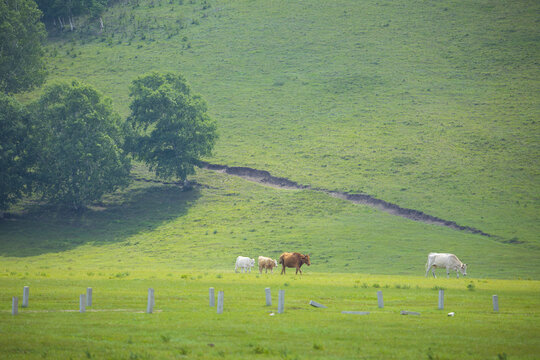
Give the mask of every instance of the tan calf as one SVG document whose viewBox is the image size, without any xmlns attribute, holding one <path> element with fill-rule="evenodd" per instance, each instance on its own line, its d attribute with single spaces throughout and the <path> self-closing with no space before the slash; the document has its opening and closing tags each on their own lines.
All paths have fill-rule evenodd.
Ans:
<svg viewBox="0 0 540 360">
<path fill-rule="evenodd" d="M 273 274 L 273 268 L 278 266 L 277 265 L 277 261 L 273 259 L 267 257 L 259 256 L 258 260 L 259 268 L 260 273 L 262 274 L 262 270 L 265 269 L 266 274 L 269 268 Z"/>
</svg>

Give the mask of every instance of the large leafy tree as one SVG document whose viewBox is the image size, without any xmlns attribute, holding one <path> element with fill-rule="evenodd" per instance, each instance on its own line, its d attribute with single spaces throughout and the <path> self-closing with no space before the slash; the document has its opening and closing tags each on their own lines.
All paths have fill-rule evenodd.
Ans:
<svg viewBox="0 0 540 360">
<path fill-rule="evenodd" d="M 28 146 L 29 138 L 27 132 L 29 118 L 27 112 L 18 102 L 11 97 L 0 92 L 0 211 L 6 210 L 10 205 L 19 199 L 26 188 L 28 178 L 28 174 L 27 170 L 30 166 L 28 152 L 29 148 Z"/>
<path fill-rule="evenodd" d="M 90 86 L 74 81 L 70 83 L 58 84 L 48 87 L 40 99 L 33 106 L 33 113 L 36 120 L 32 131 L 35 137 L 36 155 L 35 177 L 37 190 L 50 202 L 74 209 L 78 209 L 95 200 L 99 199 L 104 193 L 111 192 L 129 183 L 130 162 L 123 150 L 123 136 L 121 120 L 118 114 L 113 111 L 110 99 L 104 97 Z"/>
<path fill-rule="evenodd" d="M 201 157 L 211 154 L 217 136 L 216 123 L 206 114 L 207 108 L 205 101 L 198 94 L 193 94 L 185 79 L 181 75 L 170 73 L 164 74 L 154 73 L 137 78 L 133 81 L 130 94 L 132 101 L 130 105 L 131 113 L 128 120 L 131 132 L 128 143 L 128 149 L 136 157 L 148 164 L 151 169 L 161 178 L 169 178 L 174 177 L 185 180 L 188 175 L 194 173 L 194 166 L 198 164 Z"/>
<path fill-rule="evenodd" d="M 44 25 L 40 20 L 42 14 L 33 0 L 0 0 L 0 91 L 7 93 L 14 93 L 29 90 L 43 83 L 46 75 L 42 44 L 46 36 Z"/>
</svg>

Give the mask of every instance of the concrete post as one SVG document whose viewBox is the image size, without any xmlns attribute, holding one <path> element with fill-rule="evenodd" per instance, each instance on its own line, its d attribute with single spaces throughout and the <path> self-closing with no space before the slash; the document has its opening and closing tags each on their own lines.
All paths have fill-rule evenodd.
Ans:
<svg viewBox="0 0 540 360">
<path fill-rule="evenodd" d="M 378 305 L 379 308 L 384 308 L 384 304 L 382 291 L 377 291 L 377 295 Z"/>
<path fill-rule="evenodd" d="M 80 307 L 79 311 L 80 313 L 84 313 L 86 310 L 86 298 L 85 294 L 81 294 L 80 297 Z"/>
<path fill-rule="evenodd" d="M 153 312 L 154 304 L 155 304 L 154 299 L 154 290 L 153 288 L 149 288 L 148 291 L 148 295 L 147 308 L 146 313 L 151 313 Z"/>
<path fill-rule="evenodd" d="M 218 314 L 222 314 L 223 313 L 224 301 L 224 293 L 223 291 L 219 291 L 218 294 L 217 308 L 217 312 Z"/>
<path fill-rule="evenodd" d="M 18 297 L 13 297 L 12 300 L 12 315 L 17 315 L 18 313 Z"/>
<path fill-rule="evenodd" d="M 24 308 L 28 307 L 29 301 L 29 288 L 28 286 L 24 286 L 23 291 L 23 296 L 22 307 Z"/>
<path fill-rule="evenodd" d="M 444 290 L 440 289 L 439 291 L 438 304 L 438 309 L 440 310 L 444 309 Z"/>
<path fill-rule="evenodd" d="M 278 313 L 280 313 L 280 314 L 284 312 L 284 290 L 279 290 L 278 303 Z"/>
<path fill-rule="evenodd" d="M 86 304 L 88 307 L 92 306 L 92 288 L 90 287 L 87 288 L 86 297 Z"/>
<path fill-rule="evenodd" d="M 215 292 L 213 287 L 210 287 L 209 290 L 209 306 L 211 307 L 215 306 Z"/>
<path fill-rule="evenodd" d="M 493 295 L 492 297 L 493 305 L 493 311 L 498 312 L 499 310 L 498 296 L 497 295 Z"/>
<path fill-rule="evenodd" d="M 272 304 L 271 296 L 271 292 L 270 288 L 265 288 L 266 302 L 266 306 L 271 306 Z"/>
</svg>

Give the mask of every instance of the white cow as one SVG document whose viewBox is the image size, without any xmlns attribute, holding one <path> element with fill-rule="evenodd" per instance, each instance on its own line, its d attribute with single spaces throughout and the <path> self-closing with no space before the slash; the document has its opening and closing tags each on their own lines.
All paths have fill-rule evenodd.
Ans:
<svg viewBox="0 0 540 360">
<path fill-rule="evenodd" d="M 238 256 L 236 260 L 235 268 L 235 272 L 236 274 L 238 268 L 240 268 L 242 273 L 243 272 L 251 272 L 251 268 L 255 265 L 255 260 L 248 257 Z"/>
<path fill-rule="evenodd" d="M 466 271 L 467 267 L 467 264 L 462 263 L 457 257 L 456 255 L 447 253 L 429 253 L 426 268 L 426 278 L 430 270 L 432 270 L 433 277 L 435 277 L 435 268 L 446 268 L 447 276 L 448 278 L 450 270 L 455 270 L 458 278 L 459 278 L 459 271 L 465 276 L 467 275 Z"/>
</svg>

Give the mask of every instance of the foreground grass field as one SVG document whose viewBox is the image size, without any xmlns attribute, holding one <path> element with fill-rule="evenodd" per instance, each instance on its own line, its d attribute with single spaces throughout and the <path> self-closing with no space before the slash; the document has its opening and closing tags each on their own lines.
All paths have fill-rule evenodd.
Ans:
<svg viewBox="0 0 540 360">
<path fill-rule="evenodd" d="M 467 279 L 427 279 L 419 277 L 313 273 L 306 267 L 304 276 L 241 274 L 211 271 L 159 272 L 150 270 L 133 272 L 128 279 L 109 279 L 104 275 L 75 272 L 71 274 L 52 272 L 52 279 L 30 276 L 22 280 L 4 273 L 0 274 L 0 323 L 2 358 L 11 359 L 71 358 L 150 359 L 167 359 L 184 358 L 207 359 L 271 358 L 280 359 L 536 359 L 540 350 L 539 334 L 540 330 L 540 282 Z M 22 296 L 22 288 L 30 285 L 30 306 L 14 317 L 9 313 L 11 296 Z M 208 304 L 208 287 L 225 291 L 224 314 L 218 315 Z M 78 312 L 78 295 L 85 292 L 87 287 L 93 287 L 93 305 L 84 315 Z M 155 288 L 155 314 L 145 314 L 148 287 Z M 285 313 L 277 314 L 277 292 L 285 289 Z M 445 310 L 437 310 L 438 290 L 445 288 Z M 266 307 L 264 295 L 265 286 L 272 289 L 273 306 Z M 492 312 L 491 297 L 494 293 L 499 296 L 500 312 Z M 385 304 L 383 310 L 377 307 L 376 293 L 380 289 L 383 293 Z M 343 310 L 370 311 L 369 315 L 344 315 Z M 328 309 L 316 309 L 307 304 L 312 300 L 323 303 Z M 421 312 L 420 316 L 398 314 L 402 310 Z M 455 317 L 446 316 L 449 311 L 455 312 Z"/>
</svg>

